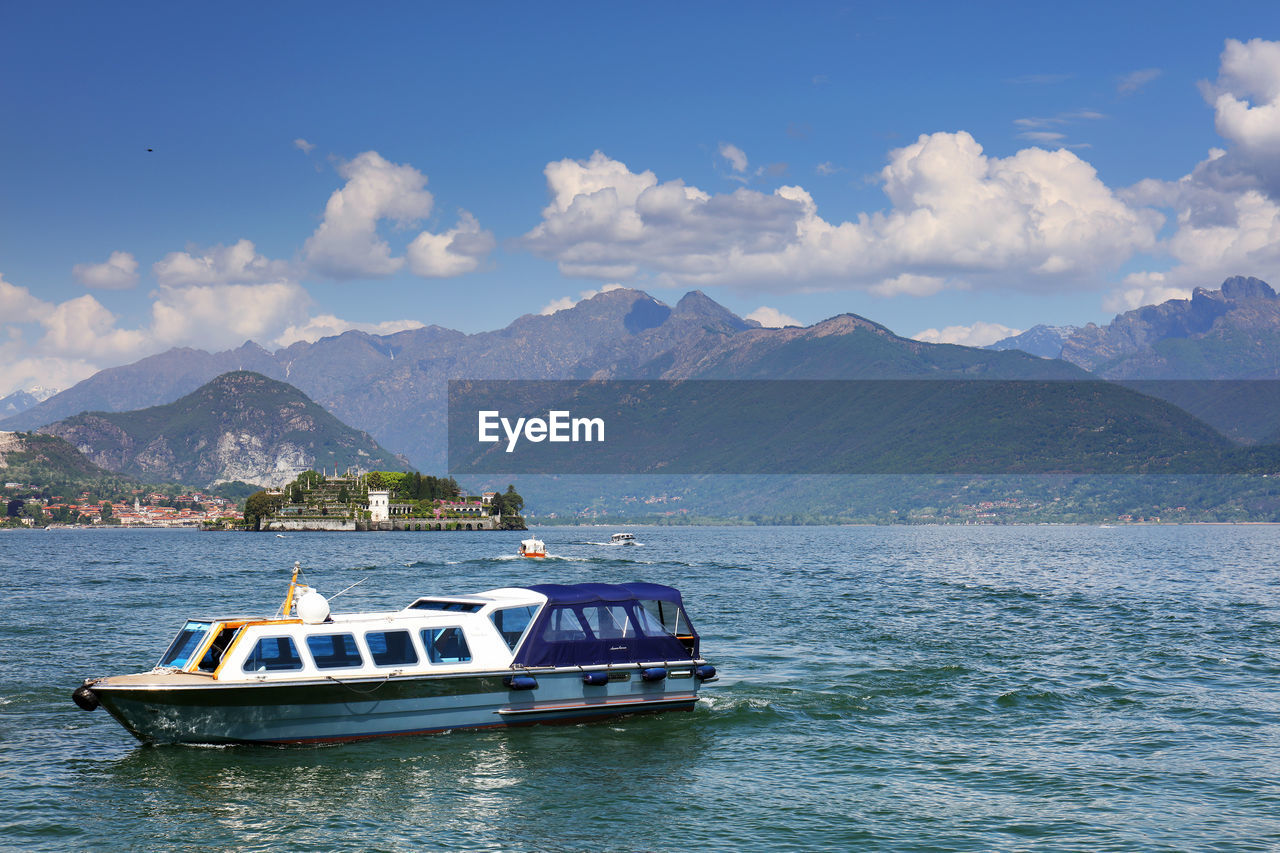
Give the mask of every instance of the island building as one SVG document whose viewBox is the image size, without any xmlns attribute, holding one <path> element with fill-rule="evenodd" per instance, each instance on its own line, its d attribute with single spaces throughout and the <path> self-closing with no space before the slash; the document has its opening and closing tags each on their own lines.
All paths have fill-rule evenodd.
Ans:
<svg viewBox="0 0 1280 853">
<path fill-rule="evenodd" d="M 262 529 L 273 531 L 312 531 L 401 530 L 405 531 L 490 530 L 501 529 L 502 515 L 492 514 L 495 492 L 453 500 L 393 502 L 391 489 L 369 487 L 364 475 L 350 471 L 343 477 L 316 476 L 300 494 L 289 487 L 268 492 L 286 499 L 279 510 L 262 520 Z"/>
</svg>

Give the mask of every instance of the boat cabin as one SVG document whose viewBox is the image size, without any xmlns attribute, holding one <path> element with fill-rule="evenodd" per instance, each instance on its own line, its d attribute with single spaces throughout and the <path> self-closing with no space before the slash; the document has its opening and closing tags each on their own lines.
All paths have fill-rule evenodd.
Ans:
<svg viewBox="0 0 1280 853">
<path fill-rule="evenodd" d="M 655 584 L 614 584 L 545 585 L 496 589 L 475 595 L 420 597 L 402 610 L 349 614 L 330 614 L 326 603 L 321 612 L 297 605 L 302 618 L 248 619 L 192 619 L 185 623 L 157 665 L 158 669 L 207 676 L 219 681 L 260 682 L 330 677 L 423 675 L 568 666 L 583 667 L 693 660 L 698 657 L 698 637 L 686 618 L 678 590 Z"/>
</svg>

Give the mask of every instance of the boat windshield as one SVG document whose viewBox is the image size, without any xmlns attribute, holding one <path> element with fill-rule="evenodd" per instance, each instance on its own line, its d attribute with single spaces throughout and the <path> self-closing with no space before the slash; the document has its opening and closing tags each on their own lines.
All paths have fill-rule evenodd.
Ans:
<svg viewBox="0 0 1280 853">
<path fill-rule="evenodd" d="M 464 612 L 476 612 L 484 605 L 479 603 L 428 599 L 421 599 L 410 605 L 410 609 L 434 610 Z"/>
<path fill-rule="evenodd" d="M 514 651 L 529 624 L 538 608 L 534 605 L 528 605 L 495 610 L 490 617 L 493 623 L 498 630 L 509 647 Z"/>
<path fill-rule="evenodd" d="M 181 668 L 185 667 L 194 653 L 202 644 L 204 639 L 212 624 L 208 622 L 188 621 L 178 634 L 160 661 L 159 666 Z"/>
</svg>

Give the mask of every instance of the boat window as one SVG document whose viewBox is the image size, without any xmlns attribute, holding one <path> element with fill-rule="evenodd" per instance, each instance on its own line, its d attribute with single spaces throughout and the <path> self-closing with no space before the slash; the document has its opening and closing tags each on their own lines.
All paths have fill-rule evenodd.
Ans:
<svg viewBox="0 0 1280 853">
<path fill-rule="evenodd" d="M 595 605 L 582 607 L 582 613 L 593 633 L 597 639 L 621 639 L 635 636 L 635 631 L 631 624 L 626 608 L 620 605 Z"/>
<path fill-rule="evenodd" d="M 317 669 L 324 669 L 362 666 L 364 662 L 352 634 L 328 634 L 308 636 L 306 642 Z"/>
<path fill-rule="evenodd" d="M 569 642 L 583 640 L 587 637 L 581 621 L 576 613 L 570 607 L 554 607 L 547 615 L 545 628 L 542 633 L 542 640 L 546 642 Z"/>
<path fill-rule="evenodd" d="M 206 672 L 214 672 L 222 661 L 222 657 L 240 631 L 240 627 L 231 628 L 223 627 L 213 641 L 208 650 L 201 660 L 198 666 L 199 671 Z"/>
<path fill-rule="evenodd" d="M 418 656 L 413 647 L 409 631 L 387 631 L 385 632 L 366 632 L 365 639 L 376 666 L 392 666 L 418 663 Z"/>
<path fill-rule="evenodd" d="M 190 658 L 202 643 L 212 623 L 188 621 L 181 630 L 160 661 L 159 666 L 181 668 L 187 665 Z"/>
<path fill-rule="evenodd" d="M 634 615 L 640 631 L 647 636 L 654 637 L 668 636 L 668 632 L 658 617 L 642 606 L 634 609 Z"/>
<path fill-rule="evenodd" d="M 537 609 L 534 605 L 509 608 L 494 611 L 491 616 L 493 623 L 498 630 L 509 647 L 514 651 Z"/>
<path fill-rule="evenodd" d="M 682 610 L 677 604 L 660 600 L 642 600 L 640 603 L 644 609 L 661 623 L 665 632 L 673 636 L 687 635 L 692 633 Z"/>
<path fill-rule="evenodd" d="M 469 662 L 471 658 L 469 647 L 461 628 L 456 627 L 425 629 L 420 633 L 429 658 L 432 663 L 454 663 Z"/>
<path fill-rule="evenodd" d="M 246 659 L 242 669 L 246 672 L 278 671 L 301 670 L 304 666 L 296 646 L 289 636 L 267 637 L 260 639 Z"/>
<path fill-rule="evenodd" d="M 414 609 L 461 612 L 471 613 L 479 610 L 484 604 L 472 602 L 462 602 L 424 599 L 414 602 L 409 608 Z"/>
</svg>

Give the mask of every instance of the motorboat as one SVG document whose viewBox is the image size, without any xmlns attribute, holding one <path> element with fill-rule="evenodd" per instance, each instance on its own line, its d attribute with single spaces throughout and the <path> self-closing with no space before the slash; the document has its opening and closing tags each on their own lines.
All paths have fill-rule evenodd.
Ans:
<svg viewBox="0 0 1280 853">
<path fill-rule="evenodd" d="M 542 540 L 535 538 L 531 538 L 522 540 L 518 549 L 518 556 L 533 558 L 543 558 L 547 557 L 545 544 Z"/>
<path fill-rule="evenodd" d="M 335 614 L 321 593 L 297 581 L 296 572 L 284 605 L 270 618 L 192 618 L 185 622 L 155 668 L 147 672 L 88 679 L 72 693 L 75 704 L 88 711 L 100 705 L 142 743 L 258 744 L 310 744 L 477 728 L 584 721 L 635 713 L 694 709 L 701 685 L 716 680 L 716 669 L 700 656 L 700 638 L 687 618 L 679 590 L 654 583 L 543 585 L 488 590 L 477 594 L 418 597 L 401 610 Z"/>
<path fill-rule="evenodd" d="M 634 534 L 627 532 L 613 533 L 610 540 L 612 544 L 636 544 L 636 538 Z"/>
</svg>

